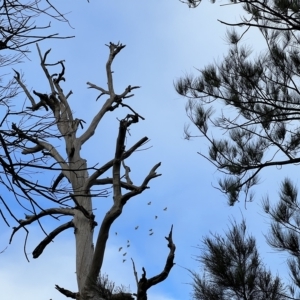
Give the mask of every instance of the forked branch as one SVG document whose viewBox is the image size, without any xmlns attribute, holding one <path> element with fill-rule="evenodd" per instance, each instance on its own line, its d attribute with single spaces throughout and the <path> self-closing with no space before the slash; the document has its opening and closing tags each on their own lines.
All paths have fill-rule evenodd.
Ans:
<svg viewBox="0 0 300 300">
<path fill-rule="evenodd" d="M 140 186 L 136 188 L 132 188 L 130 192 L 127 193 L 122 196 L 121 201 L 122 205 L 123 205 L 131 198 L 141 193 L 146 189 L 149 188 L 147 185 L 151 179 L 161 176 L 161 174 L 157 174 L 156 172 L 157 168 L 162 164 L 159 162 L 151 169 L 149 173 Z"/>
<path fill-rule="evenodd" d="M 169 254 L 167 258 L 164 270 L 159 274 L 149 279 L 146 278 L 146 272 L 145 268 L 142 268 L 143 272 L 142 276 L 138 283 L 137 300 L 147 300 L 147 290 L 153 286 L 165 280 L 168 276 L 171 270 L 175 263 L 174 262 L 175 253 L 176 247 L 174 243 L 173 242 L 172 236 L 173 224 L 172 226 L 168 237 L 164 237 L 168 242 L 168 248 L 170 249 Z"/>
<path fill-rule="evenodd" d="M 117 108 L 123 99 L 131 97 L 133 95 L 127 95 L 134 89 L 140 88 L 137 86 L 128 86 L 123 93 L 119 94 L 115 94 L 113 86 L 113 81 L 112 72 L 113 74 L 111 67 L 115 56 L 126 46 L 119 43 L 117 44 L 110 43 L 108 46 L 110 50 L 109 58 L 106 64 L 106 68 L 108 89 L 105 89 L 94 84 L 89 82 L 86 83 L 92 88 L 102 91 L 101 92 L 97 99 L 103 95 L 109 95 L 109 98 L 105 102 L 98 113 L 96 115 L 87 129 L 78 139 L 79 139 L 81 145 L 85 143 L 94 133 L 99 123 L 106 112 L 111 111 Z"/>
<path fill-rule="evenodd" d="M 87 190 L 88 189 L 94 185 L 98 184 L 96 180 L 100 176 L 112 167 L 114 162 L 114 159 L 112 159 L 97 170 L 92 174 L 86 182 L 85 186 L 83 189 L 83 190 Z M 129 149 L 128 150 L 123 152 L 122 156 L 122 160 L 124 160 L 127 158 L 135 151 L 140 147 L 145 144 L 148 140 L 148 139 L 149 138 L 145 137 L 141 139 L 136 143 Z M 100 180 L 99 184 L 101 182 Z"/>
<path fill-rule="evenodd" d="M 102 266 L 105 250 L 110 228 L 113 223 L 122 213 L 123 207 L 130 198 L 140 193 L 147 188 L 147 185 L 150 180 L 161 175 L 156 173 L 156 169 L 161 165 L 159 163 L 153 167 L 141 186 L 122 196 L 121 186 L 122 188 L 120 170 L 121 162 L 124 158 L 125 142 L 126 133 L 130 125 L 137 122 L 139 118 L 136 114 L 134 115 L 128 114 L 127 117 L 120 121 L 119 131 L 116 143 L 115 157 L 109 165 L 112 169 L 113 177 L 112 179 L 113 183 L 113 199 L 114 203 L 110 210 L 106 214 L 102 222 L 98 235 L 91 267 L 88 277 L 88 279 L 85 284 L 85 289 L 89 290 L 97 278 Z M 99 176 L 99 171 L 91 176 Z M 92 181 L 95 183 L 96 179 Z"/>
</svg>

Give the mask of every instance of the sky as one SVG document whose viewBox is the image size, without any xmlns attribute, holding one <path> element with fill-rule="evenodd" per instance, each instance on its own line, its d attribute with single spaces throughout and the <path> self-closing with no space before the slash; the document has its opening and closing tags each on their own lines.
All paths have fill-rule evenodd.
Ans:
<svg viewBox="0 0 300 300">
<path fill-rule="evenodd" d="M 176 245 L 175 265 L 165 281 L 149 290 L 148 297 L 152 300 L 170 300 L 191 299 L 191 277 L 187 269 L 198 270 L 199 265 L 194 258 L 200 253 L 196 246 L 201 244 L 201 239 L 210 232 L 221 233 L 228 229 L 231 219 L 241 220 L 242 216 L 246 219 L 248 231 L 257 238 L 259 251 L 263 260 L 272 271 L 279 274 L 285 279 L 289 279 L 285 262 L 287 256 L 279 254 L 266 245 L 264 236 L 268 231 L 269 218 L 263 213 L 260 198 L 268 193 L 272 202 L 277 200 L 277 190 L 284 175 L 295 171 L 290 166 L 278 171 L 275 167 L 262 173 L 262 182 L 256 189 L 255 201 L 246 205 L 242 202 L 229 208 L 226 197 L 214 188 L 220 175 L 207 161 L 197 154 L 198 150 L 206 154 L 208 143 L 203 139 L 184 140 L 183 127 L 189 121 L 185 112 L 186 100 L 175 93 L 174 82 L 179 78 L 215 61 L 220 61 L 227 52 L 228 45 L 225 39 L 226 27 L 216 20 L 238 21 L 241 14 L 240 8 L 233 6 L 221 6 L 224 2 L 217 1 L 213 4 L 206 0 L 197 9 L 192 9 L 176 0 L 142 1 L 135 0 L 91 1 L 78 0 L 74 1 L 60 1 L 58 9 L 66 13 L 72 28 L 65 24 L 53 24 L 53 29 L 64 35 L 76 35 L 73 39 L 44 41 L 39 44 L 42 52 L 52 48 L 49 58 L 53 62 L 64 59 L 66 68 L 64 89 L 73 91 L 70 101 L 75 116 L 89 122 L 95 113 L 101 108 L 102 98 L 96 102 L 97 92 L 86 88 L 88 81 L 104 87 L 106 83 L 105 72 L 108 50 L 104 44 L 121 42 L 126 45 L 113 63 L 115 91 L 121 93 L 128 84 L 141 86 L 127 102 L 146 120 L 132 127 L 127 140 L 128 148 L 145 135 L 150 138 L 147 149 L 135 153 L 128 160 L 133 182 L 139 184 L 157 162 L 163 162 L 158 171 L 163 175 L 149 182 L 150 188 L 127 203 L 122 215 L 112 226 L 102 270 L 118 285 L 129 287 L 132 293 L 137 291 L 130 258 L 134 260 L 139 276 L 144 266 L 149 277 L 161 273 L 169 250 L 165 239 L 173 223 L 173 240 Z M 8 241 L 12 230 L 0 219 L 0 250 L 9 247 L 0 255 L 0 298 L 8 300 L 22 299 L 61 300 L 66 298 L 54 289 L 55 284 L 76 292 L 75 269 L 74 236 L 72 230 L 62 233 L 50 244 L 39 258 L 28 263 L 23 253 L 24 232 L 18 232 L 9 246 Z M 81 155 L 88 160 L 89 166 L 96 164 L 102 165 L 113 156 L 119 117 L 124 117 L 125 110 L 107 115 L 90 141 L 85 144 Z M 40 67 L 36 49 L 33 44 L 27 60 L 14 68 L 23 72 L 28 88 L 48 93 L 47 83 Z M 45 237 L 36 224 L 29 227 L 30 232 L 26 252 L 30 255 L 35 246 Z M 94 199 L 96 219 L 99 223 L 112 202 L 111 197 Z M 252 30 L 245 38 L 246 43 L 259 50 L 265 47 L 257 31 Z M 46 220 L 43 224 L 49 233 L 54 227 L 53 222 Z M 118 252 L 119 247 L 127 248 L 127 260 L 122 263 L 124 251 Z M 17 105 L 22 105 L 26 97 L 20 94 Z M 17 212 L 20 219 L 24 216 L 20 208 Z M 9 197 L 3 189 L 2 195 Z M 131 247 L 126 247 L 128 239 Z M 155 233 L 150 236 L 149 229 Z"/>
</svg>

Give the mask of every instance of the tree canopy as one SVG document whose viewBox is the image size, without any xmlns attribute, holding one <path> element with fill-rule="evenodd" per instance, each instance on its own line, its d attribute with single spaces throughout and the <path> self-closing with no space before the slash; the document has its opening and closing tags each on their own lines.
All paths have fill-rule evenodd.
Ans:
<svg viewBox="0 0 300 300">
<path fill-rule="evenodd" d="M 257 250 L 256 241 L 254 237 L 247 234 L 247 230 L 245 219 L 239 224 L 236 222 L 232 222 L 230 227 L 224 235 L 216 234 L 212 234 L 203 238 L 202 244 L 197 247 L 201 253 L 195 259 L 200 262 L 200 267 L 201 273 L 192 272 L 193 282 L 193 298 L 199 300 L 262 300 L 269 299 L 278 300 L 291 299 L 292 295 L 288 292 L 288 288 L 282 282 L 278 276 L 274 276 L 267 269 Z"/>
<path fill-rule="evenodd" d="M 250 15 L 251 24 L 241 23 L 233 24 L 237 26 L 241 25 L 250 27 L 257 26 L 266 43 L 266 50 L 259 55 L 254 56 L 250 47 L 244 44 L 242 38 L 245 32 L 239 33 L 235 29 L 228 31 L 228 41 L 231 45 L 228 53 L 221 63 L 211 64 L 199 70 L 199 76 L 189 75 L 180 79 L 176 83 L 176 89 L 178 93 L 188 98 L 187 110 L 188 116 L 210 143 L 208 154 L 201 154 L 214 164 L 218 169 L 226 175 L 219 183 L 220 189 L 228 195 L 230 206 L 239 200 L 240 193 L 244 192 L 245 199 L 250 201 L 254 198 L 249 188 L 258 183 L 260 172 L 267 167 L 299 163 L 300 129 L 298 124 L 300 99 L 298 85 L 300 58 L 299 49 L 295 46 L 298 42 L 297 12 L 294 6 L 285 12 L 293 16 L 288 18 L 280 12 L 280 2 L 273 4 L 278 9 L 273 11 L 273 18 L 265 16 L 265 9 L 254 10 L 256 3 L 251 1 L 243 6 L 244 10 Z M 212 125 L 220 130 L 220 134 L 212 135 L 210 129 Z M 186 135 L 188 139 L 191 135 L 187 130 Z M 226 139 L 220 136 L 226 132 Z M 228 107 L 234 109 L 228 113 Z M 275 18 L 280 13 L 281 17 Z"/>
<path fill-rule="evenodd" d="M 178 93 L 188 98 L 186 110 L 190 119 L 210 145 L 207 154 L 199 153 L 207 159 L 224 175 L 219 181 L 219 189 L 227 195 L 229 204 L 233 205 L 241 199 L 252 201 L 254 197 L 253 187 L 259 183 L 259 177 L 264 169 L 289 165 L 297 166 L 300 161 L 300 137 L 299 114 L 300 110 L 299 72 L 300 68 L 299 37 L 299 19 L 300 3 L 291 1 L 237 1 L 232 4 L 241 4 L 247 14 L 237 23 L 232 24 L 221 22 L 234 28 L 227 32 L 227 40 L 230 45 L 229 51 L 220 63 L 210 64 L 200 69 L 198 75 L 188 75 L 177 81 L 175 86 Z M 291 178 L 284 178 L 279 190 L 279 200 L 276 204 L 267 195 L 263 200 L 263 208 L 270 217 L 272 222 L 267 241 L 276 250 L 288 252 L 292 257 L 287 261 L 294 284 L 299 288 L 299 249 L 300 233 L 298 188 Z M 265 50 L 254 56 L 255 42 L 250 48 L 244 41 L 244 36 L 250 28 L 256 28 L 265 41 Z M 193 136 L 187 125 L 185 131 L 187 140 Z M 242 27 L 242 31 L 238 30 L 237 26 Z M 200 1 L 190 1 L 195 4 Z"/>
</svg>

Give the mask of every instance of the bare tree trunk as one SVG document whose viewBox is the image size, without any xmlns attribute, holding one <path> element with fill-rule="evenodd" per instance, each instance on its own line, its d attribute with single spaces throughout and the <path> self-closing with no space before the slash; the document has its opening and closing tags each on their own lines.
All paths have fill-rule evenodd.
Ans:
<svg viewBox="0 0 300 300">
<path fill-rule="evenodd" d="M 70 175 L 70 179 L 73 192 L 72 198 L 75 203 L 74 224 L 74 230 L 76 242 L 76 270 L 78 289 L 78 293 L 82 294 L 87 281 L 88 274 L 89 274 L 94 253 L 93 236 L 95 224 L 94 215 L 92 211 L 92 200 L 89 189 L 85 189 L 89 176 L 88 172 L 87 161 L 80 156 L 81 145 L 80 141 L 76 137 L 76 131 L 68 133 L 68 138 L 66 138 L 66 151 L 68 155 L 69 162 L 69 166 L 71 170 Z M 95 279 L 91 287 L 96 285 Z M 90 299 L 89 298 L 86 294 L 86 299 Z"/>
</svg>

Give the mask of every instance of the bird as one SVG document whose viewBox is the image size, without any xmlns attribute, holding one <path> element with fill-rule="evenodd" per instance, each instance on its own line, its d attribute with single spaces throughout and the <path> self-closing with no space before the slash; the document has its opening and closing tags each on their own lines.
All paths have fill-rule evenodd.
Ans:
<svg viewBox="0 0 300 300">
<path fill-rule="evenodd" d="M 140 227 L 138 226 L 136 226 L 135 229 L 136 230 Z"/>
<path fill-rule="evenodd" d="M 127 247 L 130 247 L 130 244 L 128 244 Z"/>
<path fill-rule="evenodd" d="M 128 239 L 127 241 L 128 245 L 130 242 Z"/>
<path fill-rule="evenodd" d="M 115 232 L 115 235 L 117 235 L 117 232 Z"/>
<path fill-rule="evenodd" d="M 159 218 L 157 217 L 159 216 L 155 216 L 155 219 Z"/>
<path fill-rule="evenodd" d="M 153 235 L 153 232 L 152 232 L 148 235 Z"/>
<path fill-rule="evenodd" d="M 152 229 L 149 229 L 149 231 L 152 231 Z"/>
<path fill-rule="evenodd" d="M 126 260 L 127 259 L 123 259 L 123 264 Z"/>
<path fill-rule="evenodd" d="M 120 247 L 119 249 L 119 253 L 121 251 L 123 247 Z"/>
<path fill-rule="evenodd" d="M 151 201 L 146 204 L 150 205 L 151 203 Z"/>
<path fill-rule="evenodd" d="M 126 252 L 122 255 L 124 256 L 128 253 Z"/>
<path fill-rule="evenodd" d="M 167 209 L 167 207 L 166 207 L 162 210 L 166 211 Z"/>
</svg>

